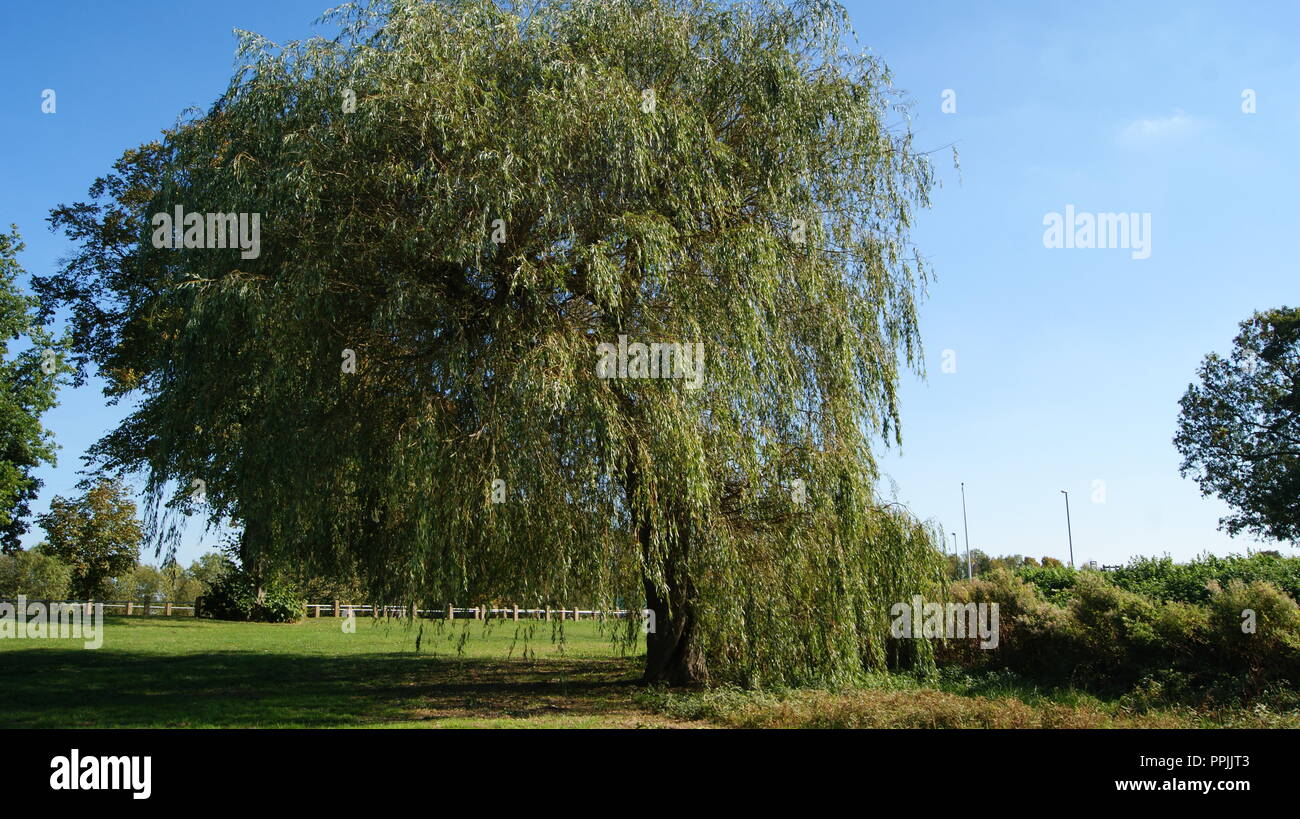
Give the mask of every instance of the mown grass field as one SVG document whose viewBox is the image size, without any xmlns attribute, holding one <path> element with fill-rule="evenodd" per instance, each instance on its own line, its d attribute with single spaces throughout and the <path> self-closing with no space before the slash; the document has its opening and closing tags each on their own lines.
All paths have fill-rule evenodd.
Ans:
<svg viewBox="0 0 1300 819">
<path fill-rule="evenodd" d="M 734 689 L 691 691 L 648 690 L 637 684 L 641 659 L 634 650 L 621 651 L 597 622 L 527 623 L 463 621 L 450 630 L 426 621 L 422 633 L 402 622 L 357 619 L 355 633 L 344 633 L 340 620 L 325 617 L 284 626 L 156 617 L 106 617 L 103 648 L 87 651 L 78 640 L 0 639 L 0 727 L 345 727 L 449 728 L 954 727 L 1300 727 L 1300 715 L 1241 710 L 1229 713 L 1205 713 L 1189 710 L 1138 711 L 1073 692 L 1039 691 L 1009 678 L 942 677 L 928 682 L 884 674 L 867 687 L 844 691 L 747 692 Z"/>
<path fill-rule="evenodd" d="M 180 617 L 106 617 L 103 647 L 87 651 L 79 640 L 0 639 L 0 727 L 14 727 L 622 727 L 673 723 L 635 704 L 638 659 L 619 652 L 595 622 L 546 623 L 467 622 L 447 630 L 425 621 L 423 634 L 399 621 L 357 620 L 355 633 L 343 633 L 340 620 L 325 618 L 280 625 L 224 622 Z"/>
</svg>

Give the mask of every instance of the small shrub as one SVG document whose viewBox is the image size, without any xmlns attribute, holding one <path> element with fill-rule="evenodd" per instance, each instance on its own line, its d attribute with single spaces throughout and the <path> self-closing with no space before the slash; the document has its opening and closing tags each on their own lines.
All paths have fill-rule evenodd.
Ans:
<svg viewBox="0 0 1300 819">
<path fill-rule="evenodd" d="M 1200 657 L 1204 656 L 1209 640 L 1209 612 L 1206 607 L 1182 602 L 1168 602 L 1159 606 L 1152 626 L 1158 640 L 1166 646 L 1175 663 L 1183 665 L 1194 665 Z"/>
<path fill-rule="evenodd" d="M 1107 680 L 1114 683 L 1126 682 L 1130 685 L 1140 677 L 1142 666 L 1159 665 L 1157 657 L 1163 650 L 1154 626 L 1160 610 L 1154 602 L 1137 594 L 1123 590 L 1099 575 L 1088 573 L 1080 577 L 1069 606 L 1074 634 L 1083 649 L 1079 674 L 1094 681 Z"/>
<path fill-rule="evenodd" d="M 1295 601 L 1271 583 L 1264 581 L 1248 583 L 1234 578 L 1225 588 L 1213 580 L 1206 586 L 1209 593 L 1208 614 L 1210 647 L 1213 657 L 1221 668 L 1242 673 L 1250 694 L 1258 693 L 1269 679 L 1285 678 L 1295 682 L 1300 681 L 1300 610 Z"/>
<path fill-rule="evenodd" d="M 203 617 L 228 620 L 279 623 L 295 621 L 301 617 L 303 609 L 303 600 L 292 585 L 283 581 L 274 579 L 263 583 L 263 595 L 259 601 L 253 578 L 241 568 L 236 568 L 232 565 L 209 589 L 196 603 L 196 615 Z"/>
<path fill-rule="evenodd" d="M 948 598 L 955 603 L 998 604 L 998 644 L 996 648 L 982 649 L 974 639 L 937 641 L 936 658 L 942 663 L 955 664 L 972 669 L 1006 668 L 1037 676 L 1056 678 L 1069 674 L 1073 649 L 1060 644 L 1061 638 L 1070 634 L 1064 626 L 1065 612 L 1042 599 L 1037 589 L 1009 571 L 999 568 L 981 577 L 952 584 Z"/>
</svg>

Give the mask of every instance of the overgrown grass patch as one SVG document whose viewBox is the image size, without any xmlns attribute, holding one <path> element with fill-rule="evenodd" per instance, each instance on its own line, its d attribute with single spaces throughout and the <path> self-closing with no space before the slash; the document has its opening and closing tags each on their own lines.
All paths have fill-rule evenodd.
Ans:
<svg viewBox="0 0 1300 819">
<path fill-rule="evenodd" d="M 839 690 L 805 689 L 750 691 L 732 687 L 686 691 L 661 688 L 648 689 L 638 696 L 639 703 L 675 720 L 698 720 L 721 726 L 743 728 L 873 728 L 878 729 L 953 728 L 1042 729 L 1239 727 L 1244 728 L 1300 728 L 1300 712 L 1275 710 L 1261 704 L 1248 708 L 1201 710 L 1186 706 L 1148 708 L 1123 699 L 1108 701 L 1074 689 L 1045 689 L 1006 673 L 973 675 L 954 670 L 945 670 L 925 680 L 905 675 L 877 675 L 866 686 Z"/>
</svg>

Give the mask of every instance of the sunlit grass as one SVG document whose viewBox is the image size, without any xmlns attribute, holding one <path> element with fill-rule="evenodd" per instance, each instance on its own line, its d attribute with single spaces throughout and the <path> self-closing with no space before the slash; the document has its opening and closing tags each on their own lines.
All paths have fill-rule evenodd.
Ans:
<svg viewBox="0 0 1300 819">
<path fill-rule="evenodd" d="M 87 651 L 79 640 L 0 639 L 0 727 L 196 727 L 591 728 L 614 727 L 1032 728 L 1300 727 L 1300 714 L 1257 708 L 1202 712 L 1188 708 L 1134 709 L 1075 690 L 1044 689 L 1006 673 L 966 674 L 953 670 L 925 679 L 877 673 L 862 687 L 837 691 L 802 689 L 754 692 L 731 688 L 679 691 L 639 686 L 640 646 L 622 651 L 601 623 L 544 621 L 460 621 L 451 629 L 436 621 L 423 621 L 423 631 L 402 621 L 356 620 L 354 633 L 344 632 L 342 619 L 324 618 L 282 625 L 223 622 L 179 617 L 107 617 L 103 648 Z"/>
<path fill-rule="evenodd" d="M 591 726 L 602 720 L 621 725 L 636 708 L 629 704 L 640 662 L 611 641 L 609 630 L 597 622 L 465 621 L 447 627 L 435 620 L 412 626 L 402 621 L 357 619 L 354 633 L 344 632 L 342 619 L 311 619 L 295 624 L 272 625 L 158 617 L 106 617 L 103 648 L 88 651 L 78 639 L 0 639 L 1 726 L 78 727 L 338 727 L 342 726 L 549 723 Z"/>
</svg>

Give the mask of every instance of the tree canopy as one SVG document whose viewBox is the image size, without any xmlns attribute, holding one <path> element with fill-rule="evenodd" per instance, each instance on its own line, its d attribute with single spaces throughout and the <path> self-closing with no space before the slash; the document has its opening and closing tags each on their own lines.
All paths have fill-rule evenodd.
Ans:
<svg viewBox="0 0 1300 819">
<path fill-rule="evenodd" d="M 1182 457 L 1181 474 L 1196 479 L 1204 495 L 1216 495 L 1236 510 L 1220 522 L 1232 536 L 1244 531 L 1263 537 L 1292 542 L 1300 541 L 1300 309 L 1282 307 L 1258 312 L 1242 323 L 1231 352 L 1225 357 L 1211 352 L 1198 368 L 1199 383 L 1191 383 L 1180 402 L 1179 428 L 1174 442 Z"/>
<path fill-rule="evenodd" d="M 71 568 L 71 591 L 77 599 L 92 599 L 104 591 L 107 580 L 127 573 L 136 566 L 144 533 L 136 514 L 136 508 L 125 485 L 113 479 L 100 478 L 89 485 L 81 496 L 71 500 L 57 495 L 51 500 L 49 512 L 37 517 L 48 536 L 41 551 L 60 560 Z"/>
<path fill-rule="evenodd" d="M 93 361 L 114 396 L 138 394 L 139 407 L 94 449 L 104 467 L 143 471 L 155 510 L 194 511 L 243 526 L 240 560 L 256 572 L 289 565 L 362 577 L 377 599 L 429 602 L 492 598 L 534 605 L 577 599 L 654 610 L 646 679 L 762 683 L 852 679 L 884 663 L 889 607 L 941 574 L 939 536 L 898 508 L 875 503 L 873 442 L 898 440 L 898 373 L 920 365 L 916 307 L 930 272 L 908 237 L 915 208 L 926 206 L 934 180 L 928 157 L 916 150 L 887 67 L 849 40 L 847 13 L 834 3 L 720 5 L 706 0 L 579 0 L 514 7 L 484 0 L 395 2 L 339 10 L 340 37 L 279 45 L 242 33 L 239 68 L 216 104 L 120 159 L 84 202 L 56 208 L 50 220 L 80 244 L 65 268 L 36 282 L 49 303 L 70 306 L 80 371 Z M 158 247 L 155 213 L 260 214 L 261 250 Z M 702 351 L 703 377 L 696 390 L 679 378 L 603 377 L 601 349 L 632 344 L 679 344 Z"/>
<path fill-rule="evenodd" d="M 56 449 L 52 435 L 41 423 L 41 416 L 57 404 L 58 376 L 62 369 L 63 345 L 55 343 L 48 330 L 37 322 L 38 303 L 36 299 L 21 292 L 17 282 L 24 273 L 16 258 L 24 247 L 16 225 L 7 233 L 0 233 L 0 552 L 13 553 L 21 548 L 20 537 L 29 529 L 30 505 L 43 484 L 33 473 L 40 465 L 56 463 Z M 11 356 L 10 342 L 25 339 L 26 345 Z"/>
<path fill-rule="evenodd" d="M 0 598 L 12 599 L 21 594 L 37 599 L 64 599 L 70 589 L 71 569 L 63 562 L 39 549 L 29 550 L 17 550 L 11 553 L 0 554 Z"/>
</svg>

